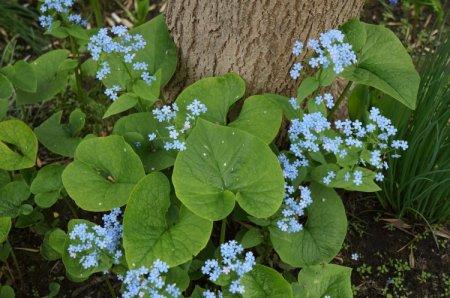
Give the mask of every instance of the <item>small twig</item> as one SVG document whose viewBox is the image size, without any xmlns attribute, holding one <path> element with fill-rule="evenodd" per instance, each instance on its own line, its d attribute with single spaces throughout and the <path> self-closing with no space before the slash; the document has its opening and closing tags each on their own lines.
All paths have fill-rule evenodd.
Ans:
<svg viewBox="0 0 450 298">
<path fill-rule="evenodd" d="M 35 253 L 39 253 L 39 249 L 28 248 L 22 247 L 14 247 L 15 250 L 19 250 Z"/>
<path fill-rule="evenodd" d="M 346 99 L 347 94 L 351 87 L 353 83 L 352 81 L 349 81 L 344 89 L 338 99 L 335 103 L 328 116 L 328 120 L 331 120 L 334 114 L 337 110 L 344 99 L 345 97 Z"/>
<path fill-rule="evenodd" d="M 11 254 L 15 268 L 17 271 L 18 276 L 22 287 L 23 278 L 21 277 L 23 276 L 21 271 L 19 265 L 17 258 L 14 252 L 14 249 L 9 241 L 10 240 L 6 240 L 8 244 L 11 248 Z"/>
</svg>

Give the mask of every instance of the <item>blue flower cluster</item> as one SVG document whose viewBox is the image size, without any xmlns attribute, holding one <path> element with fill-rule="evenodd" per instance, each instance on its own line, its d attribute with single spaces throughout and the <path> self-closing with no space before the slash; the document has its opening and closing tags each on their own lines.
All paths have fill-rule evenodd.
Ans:
<svg viewBox="0 0 450 298">
<path fill-rule="evenodd" d="M 131 269 L 126 272 L 125 276 L 119 276 L 119 278 L 123 284 L 123 298 L 142 297 L 149 297 L 160 298 L 171 297 L 176 298 L 181 296 L 181 292 L 176 284 L 166 284 L 163 274 L 168 273 L 168 265 L 164 262 L 158 259 L 153 263 L 151 268 L 141 267 L 137 269 Z"/>
<path fill-rule="evenodd" d="M 136 54 L 146 46 L 146 42 L 141 34 L 130 34 L 125 26 L 121 25 L 111 27 L 111 31 L 107 28 L 101 28 L 98 33 L 91 37 L 87 47 L 94 61 L 102 60 L 96 75 L 97 79 L 102 80 L 106 78 L 112 71 L 108 61 L 106 60 L 109 55 L 117 55 L 121 56 L 125 67 L 131 75 L 131 69 L 140 73 L 140 78 L 150 86 L 155 79 L 155 76 L 151 75 L 148 70 L 148 64 L 141 61 L 135 61 Z M 107 94 L 113 101 L 115 96 L 117 99 L 117 93 L 113 93 L 113 98 Z"/>
<path fill-rule="evenodd" d="M 285 197 L 281 211 L 282 216 L 277 222 L 278 229 L 292 234 L 303 229 L 302 225 L 298 222 L 298 218 L 304 215 L 304 211 L 312 202 L 311 193 L 307 187 L 301 186 L 297 189 L 293 186 L 302 167 L 308 167 L 310 163 L 309 153 L 320 153 L 333 156 L 336 160 L 345 158 L 351 150 L 360 154 L 360 159 L 345 172 L 344 178 L 345 182 L 350 182 L 359 187 L 363 184 L 363 172 L 355 168 L 359 165 L 376 169 L 375 181 L 380 182 L 384 180 L 383 170 L 388 169 L 388 165 L 385 159 L 390 153 L 393 158 L 401 157 L 397 152 L 409 149 L 406 141 L 393 139 L 397 132 L 390 120 L 382 115 L 378 108 L 372 107 L 370 111 L 368 123 L 365 125 L 359 120 L 352 121 L 348 119 L 344 120 L 338 120 L 331 124 L 321 112 L 306 113 L 300 118 L 292 119 L 288 132 L 290 143 L 290 155 L 283 153 L 279 155 L 279 160 L 282 167 L 286 183 L 285 190 Z M 337 176 L 336 171 L 329 171 L 322 179 L 323 184 L 330 185 Z M 320 105 L 324 100 L 329 107 L 333 101 L 331 94 L 315 97 L 315 103 Z M 293 97 L 290 101 L 294 109 L 299 109 L 298 103 Z M 298 190 L 300 190 L 299 199 L 295 199 Z"/>
<path fill-rule="evenodd" d="M 206 298 L 223 298 L 223 295 L 221 291 L 218 291 L 217 294 L 214 292 L 210 290 L 205 290 L 203 293 L 203 297 Z"/>
<path fill-rule="evenodd" d="M 215 259 L 210 259 L 206 261 L 201 269 L 202 273 L 208 276 L 209 280 L 213 281 L 217 281 L 222 274 L 228 275 L 233 273 L 235 278 L 231 282 L 229 291 L 234 294 L 242 294 L 245 292 L 245 288 L 241 283 L 241 279 L 243 275 L 251 271 L 255 265 L 255 258 L 252 252 L 247 252 L 244 258 L 240 257 L 244 250 L 243 246 L 234 240 L 222 244 L 220 248 L 221 256 L 221 263 Z M 212 294 L 208 290 L 206 295 L 204 292 L 204 297 L 216 297 L 214 296 L 205 296 Z"/>
<path fill-rule="evenodd" d="M 75 24 L 85 27 L 87 26 L 87 21 L 82 18 L 81 15 L 71 12 L 74 1 L 72 0 L 44 0 L 44 3 L 40 7 L 40 11 L 42 15 L 39 18 L 40 26 L 46 29 L 50 29 L 53 24 L 54 20 L 54 16 L 61 16 L 61 18 Z"/>
<path fill-rule="evenodd" d="M 85 223 L 75 225 L 69 235 L 69 239 L 78 244 L 71 244 L 68 248 L 69 255 L 73 258 L 79 258 L 79 261 L 83 268 L 87 269 L 97 267 L 102 254 L 106 253 L 111 256 L 116 264 L 118 264 L 123 253 L 120 248 L 120 244 L 122 236 L 122 225 L 119 219 L 121 215 L 121 210 L 117 208 L 111 211 L 110 213 L 103 216 L 103 226 L 97 225 L 91 228 Z"/>
<path fill-rule="evenodd" d="M 330 93 L 326 93 L 322 95 L 317 95 L 314 100 L 317 105 L 320 105 L 323 101 L 325 104 L 325 105 L 328 109 L 332 109 L 334 105 L 334 101 L 333 97 Z"/>
<path fill-rule="evenodd" d="M 194 99 L 191 103 L 186 106 L 186 113 L 185 118 L 183 122 L 183 126 L 179 129 L 175 126 L 174 121 L 179 111 L 179 109 L 176 103 L 173 103 L 171 107 L 167 105 L 153 110 L 153 114 L 156 120 L 161 123 L 165 122 L 169 125 L 166 128 L 168 132 L 169 138 L 164 139 L 164 149 L 168 151 L 170 150 L 183 151 L 186 149 L 186 145 L 185 141 L 180 138 L 191 128 L 193 123 L 198 116 L 207 112 L 207 107 L 201 102 L 197 99 Z M 149 141 L 153 141 L 157 139 L 157 133 L 150 133 L 148 136 Z"/>
<path fill-rule="evenodd" d="M 356 63 L 357 59 L 352 47 L 349 43 L 344 42 L 345 36 L 340 30 L 333 29 L 319 35 L 319 39 L 309 39 L 307 43 L 307 48 L 313 51 L 315 55 L 309 59 L 308 63 L 311 68 L 317 68 L 319 67 L 328 68 L 332 63 L 334 72 L 337 74 L 341 73 L 346 67 Z M 290 72 L 290 76 L 295 80 L 300 76 L 300 72 L 303 67 L 299 62 L 295 63 Z M 302 42 L 296 40 L 292 50 L 293 56 L 299 56 L 302 52 L 304 47 Z"/>
<path fill-rule="evenodd" d="M 305 186 L 301 186 L 297 189 L 300 190 L 299 200 L 296 199 L 296 190 L 291 181 L 287 181 L 285 187 L 285 193 L 282 211 L 282 216 L 277 222 L 277 226 L 281 231 L 289 233 L 295 233 L 300 231 L 303 229 L 303 225 L 297 220 L 304 215 L 304 211 L 312 202 L 311 192 L 309 188 Z M 284 169 L 284 165 L 282 161 L 283 171 Z"/>
</svg>

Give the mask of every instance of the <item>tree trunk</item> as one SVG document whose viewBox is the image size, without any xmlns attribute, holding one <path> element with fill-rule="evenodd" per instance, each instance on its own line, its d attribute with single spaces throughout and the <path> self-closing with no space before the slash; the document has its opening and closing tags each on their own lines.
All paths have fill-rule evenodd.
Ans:
<svg viewBox="0 0 450 298">
<path fill-rule="evenodd" d="M 289 76 L 289 71 L 295 59 L 291 53 L 292 46 L 295 40 L 299 39 L 303 41 L 331 28 L 335 28 L 350 18 L 358 16 L 365 0 L 168 0 L 165 12 L 168 25 L 179 51 L 179 65 L 177 73 L 169 85 L 170 95 L 176 95 L 186 86 L 203 77 L 220 75 L 232 71 L 242 76 L 247 84 L 247 94 L 255 94 L 265 92 L 274 92 L 288 95 L 293 91 L 294 83 Z"/>
</svg>

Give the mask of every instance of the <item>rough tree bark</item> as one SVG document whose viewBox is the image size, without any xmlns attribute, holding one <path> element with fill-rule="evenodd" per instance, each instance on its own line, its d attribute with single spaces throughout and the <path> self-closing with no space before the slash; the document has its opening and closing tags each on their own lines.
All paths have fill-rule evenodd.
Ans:
<svg viewBox="0 0 450 298">
<path fill-rule="evenodd" d="M 168 25 L 179 51 L 179 68 L 168 89 L 171 95 L 177 94 L 186 86 L 203 77 L 218 75 L 233 71 L 241 75 L 247 81 L 247 94 L 255 94 L 263 92 L 275 92 L 288 95 L 293 89 L 293 83 L 288 74 L 294 60 L 291 54 L 291 47 L 296 39 L 305 40 L 311 37 L 316 37 L 320 32 L 336 27 L 352 17 L 357 17 L 363 5 L 364 0 L 168 0 L 165 12 Z"/>
</svg>

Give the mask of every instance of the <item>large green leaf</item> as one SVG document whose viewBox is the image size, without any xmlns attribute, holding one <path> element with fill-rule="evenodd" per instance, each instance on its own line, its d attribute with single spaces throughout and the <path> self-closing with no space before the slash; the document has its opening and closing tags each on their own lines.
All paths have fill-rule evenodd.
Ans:
<svg viewBox="0 0 450 298">
<path fill-rule="evenodd" d="M 356 167 L 352 170 L 345 168 L 341 168 L 335 164 L 324 164 L 313 168 L 311 174 L 311 178 L 315 181 L 327 187 L 338 188 L 346 189 L 350 191 L 371 192 L 375 192 L 381 190 L 380 188 L 374 181 L 376 173 L 368 169 L 360 167 Z M 355 171 L 359 171 L 362 172 L 362 182 L 360 185 L 356 185 L 353 181 L 353 176 Z M 327 175 L 329 171 L 335 172 L 336 176 L 328 185 L 323 183 L 323 178 Z M 351 178 L 346 181 L 345 175 L 349 173 Z"/>
<path fill-rule="evenodd" d="M 67 58 L 69 54 L 68 50 L 59 49 L 48 52 L 37 59 L 31 64 L 36 74 L 37 82 L 37 87 L 35 92 L 32 92 L 17 90 L 17 95 L 16 100 L 19 105 L 36 103 L 52 99 L 57 94 L 66 88 L 68 79 L 68 71 L 60 68 L 60 66 Z"/>
<path fill-rule="evenodd" d="M 128 110 L 134 107 L 138 102 L 138 97 L 135 95 L 131 93 L 125 93 L 120 96 L 109 106 L 107 110 L 103 116 L 103 120 L 104 119 L 108 117 Z"/>
<path fill-rule="evenodd" d="M 68 253 L 68 249 L 71 244 L 76 245 L 80 244 L 80 240 L 73 240 L 67 237 L 64 245 L 64 249 L 62 253 L 62 260 L 65 267 L 68 275 L 72 278 L 80 280 L 88 278 L 92 274 L 97 272 L 101 272 L 107 270 L 111 268 L 113 261 L 111 257 L 105 253 L 100 253 L 98 266 L 85 269 L 80 263 L 80 258 L 85 255 L 90 253 L 90 251 L 86 251 L 82 253 L 78 254 L 76 258 L 72 258 Z M 86 220 L 78 219 L 71 219 L 68 224 L 68 235 L 77 224 L 86 224 L 91 230 L 95 225 L 95 224 Z"/>
<path fill-rule="evenodd" d="M 131 267 L 150 266 L 156 259 L 160 259 L 172 267 L 182 264 L 190 260 L 206 246 L 212 230 L 212 222 L 204 219 L 187 210 L 184 206 L 181 208 L 178 220 L 172 223 L 168 221 L 168 215 L 170 204 L 170 187 L 169 180 L 161 173 L 156 172 L 148 175 L 138 183 L 132 192 L 124 214 L 124 239 L 123 243 L 127 262 Z"/>
<path fill-rule="evenodd" d="M 348 40 L 357 53 L 357 64 L 348 68 L 343 72 L 342 76 L 347 79 L 357 83 L 371 86 L 381 90 L 399 101 L 411 109 L 415 109 L 418 89 L 420 81 L 420 77 L 415 69 L 411 58 L 402 44 L 393 32 L 383 26 L 364 23 L 356 20 L 352 20 L 343 25 L 342 28 Z"/>
<path fill-rule="evenodd" d="M 144 176 L 144 170 L 141 162 L 136 154 L 121 136 L 110 136 L 106 137 L 97 137 L 84 140 L 80 143 L 75 152 L 74 161 L 67 166 L 62 175 L 63 184 L 69 195 L 76 203 L 81 208 L 88 211 L 107 211 L 117 207 L 123 206 L 127 201 L 130 193 L 135 184 Z"/>
<path fill-rule="evenodd" d="M 1 188 L 7 184 L 11 181 L 11 178 L 8 172 L 4 170 L 0 170 L 0 188 Z"/>
<path fill-rule="evenodd" d="M 40 251 L 46 260 L 53 261 L 61 258 L 64 253 L 65 243 L 67 239 L 67 234 L 62 230 L 58 228 L 54 228 L 54 229 L 47 231 L 44 236 L 44 239 L 41 246 Z"/>
<path fill-rule="evenodd" d="M 16 89 L 18 89 L 29 92 L 35 92 L 37 87 L 37 79 L 35 71 L 32 65 L 22 60 L 20 60 L 14 64 L 1 69 L 0 68 L 0 72 L 4 74 L 9 79 Z"/>
<path fill-rule="evenodd" d="M 71 128 L 71 123 L 65 124 L 61 124 L 61 120 L 63 112 L 61 111 L 54 114 L 34 130 L 39 140 L 46 148 L 55 153 L 64 156 L 73 157 L 76 148 L 81 141 L 81 137 L 76 136 L 75 132 Z M 73 124 L 81 122 L 83 127 L 85 115 L 78 109 L 71 112 L 70 119 Z M 77 114 L 81 120 L 79 121 L 74 117 L 71 116 Z"/>
<path fill-rule="evenodd" d="M 135 150 L 142 160 L 146 172 L 162 170 L 163 169 L 173 166 L 177 154 L 173 151 L 168 151 L 164 149 L 164 145 L 162 141 L 158 139 L 153 141 L 149 141 L 148 136 L 151 133 L 155 133 L 162 137 L 168 137 L 168 133 L 166 129 L 166 124 L 158 122 L 151 113 L 147 112 L 136 113 L 120 118 L 114 125 L 113 133 L 123 136 L 125 140 L 134 146 Z M 138 142 L 139 146 L 135 146 Z"/>
<path fill-rule="evenodd" d="M 2 243 L 7 239 L 11 226 L 11 218 L 9 217 L 0 217 L 0 243 Z"/>
<path fill-rule="evenodd" d="M 301 267 L 329 262 L 340 250 L 344 241 L 347 229 L 347 221 L 344 207 L 340 198 L 333 189 L 324 187 L 318 184 L 312 184 L 311 188 L 313 203 L 306 209 L 307 221 L 302 231 L 295 233 L 289 233 L 283 232 L 276 227 L 270 227 L 270 237 L 274 248 L 279 255 L 283 262 L 295 267 Z"/>
<path fill-rule="evenodd" d="M 12 85 L 8 78 L 2 74 L 0 72 L 0 99 L 8 99 L 12 94 L 14 90 Z"/>
<path fill-rule="evenodd" d="M 176 47 L 170 35 L 163 15 L 159 15 L 151 20 L 131 30 L 132 33 L 141 33 L 147 43 L 146 47 L 137 53 L 136 58 L 137 61 L 143 61 L 147 63 L 149 67 L 149 71 L 154 75 L 158 70 L 162 70 L 161 83 L 161 88 L 168 82 L 175 72 L 177 64 L 177 56 Z"/>
<path fill-rule="evenodd" d="M 332 264 L 325 264 L 303 268 L 298 275 L 298 283 L 294 283 L 294 298 L 310 298 L 323 297 L 327 296 L 330 297 L 349 298 L 353 297 L 351 286 L 351 268 L 341 266 Z"/>
<path fill-rule="evenodd" d="M 229 126 L 241 129 L 262 139 L 265 143 L 270 144 L 278 133 L 282 119 L 282 111 L 278 104 L 275 104 L 276 100 L 269 98 L 273 95 L 267 94 L 259 95 L 252 96 L 246 99 L 238 118 L 236 120 L 229 124 Z"/>
<path fill-rule="evenodd" d="M 278 160 L 267 145 L 258 138 L 238 129 L 217 125 L 200 118 L 187 140 L 187 150 L 180 152 L 175 163 L 173 175 L 173 182 L 177 196 L 189 209 L 200 216 L 212 220 L 219 220 L 224 218 L 233 210 L 236 200 L 246 212 L 255 217 L 262 218 L 269 217 L 277 211 L 281 204 L 284 192 L 284 178 Z"/>
<path fill-rule="evenodd" d="M 29 186 L 23 181 L 14 181 L 9 183 L 0 189 L 0 217 L 9 217 L 13 218 L 18 216 L 22 211 L 21 206 L 22 208 L 23 203 L 27 200 L 30 195 Z"/>
<path fill-rule="evenodd" d="M 64 165 L 55 164 L 51 164 L 42 168 L 38 173 L 36 177 L 31 184 L 30 190 L 35 195 L 34 199 L 37 205 L 43 208 L 48 208 L 54 204 L 57 200 L 59 198 L 61 189 L 63 188 L 61 176 L 64 169 Z"/>
<path fill-rule="evenodd" d="M 253 270 L 245 274 L 242 278 L 242 284 L 245 289 L 243 296 L 245 298 L 286 298 L 293 297 L 292 289 L 289 283 L 284 279 L 282 275 L 275 270 L 271 268 L 258 264 L 253 269 Z"/>
<path fill-rule="evenodd" d="M 31 129 L 22 121 L 13 119 L 11 120 L 0 122 L 0 168 L 11 171 L 33 167 L 35 164 L 38 146 L 36 137 Z"/>
<path fill-rule="evenodd" d="M 176 99 L 176 102 L 180 109 L 177 119 L 180 124 L 184 122 L 186 111 L 186 107 L 195 99 L 197 99 L 207 106 L 207 112 L 201 116 L 201 117 L 210 121 L 222 124 L 226 124 L 228 111 L 232 104 L 233 104 L 243 96 L 245 91 L 245 83 L 241 77 L 233 73 L 229 73 L 222 76 L 205 78 L 200 80 L 185 88 Z"/>
</svg>

